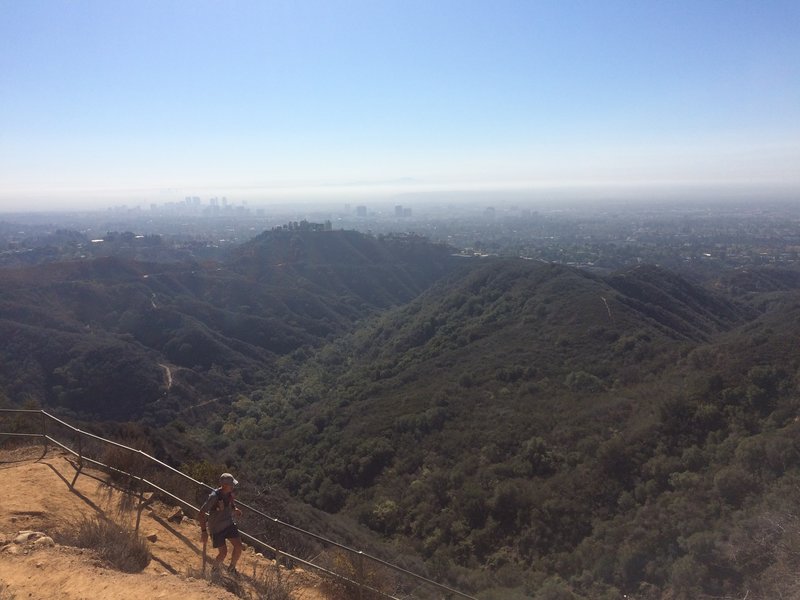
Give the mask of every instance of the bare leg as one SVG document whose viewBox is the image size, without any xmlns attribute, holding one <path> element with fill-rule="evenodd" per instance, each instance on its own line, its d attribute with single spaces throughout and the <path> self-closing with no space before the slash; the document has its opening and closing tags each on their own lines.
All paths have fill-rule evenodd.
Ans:
<svg viewBox="0 0 800 600">
<path fill-rule="evenodd" d="M 242 552 L 242 542 L 241 537 L 230 538 L 233 548 L 231 563 L 231 569 L 235 569 L 237 563 Z"/>
<path fill-rule="evenodd" d="M 214 561 L 214 567 L 218 567 L 221 566 L 227 554 L 227 544 L 223 544 L 218 550 L 218 554 Z"/>
</svg>

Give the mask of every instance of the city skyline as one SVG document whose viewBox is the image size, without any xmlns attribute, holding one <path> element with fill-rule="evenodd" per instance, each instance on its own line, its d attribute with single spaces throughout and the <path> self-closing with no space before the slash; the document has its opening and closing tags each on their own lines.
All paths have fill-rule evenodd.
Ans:
<svg viewBox="0 0 800 600">
<path fill-rule="evenodd" d="M 280 2 L 62 3 L 44 1 L 4 4 L 0 30 L 0 211 L 80 208 L 168 202 L 195 195 L 261 203 L 374 198 L 387 201 L 410 194 L 570 191 L 577 198 L 739 193 L 790 195 L 800 190 L 800 48 L 794 25 L 800 20 L 800 5 L 792 1 L 672 3 L 578 2 Z"/>
</svg>

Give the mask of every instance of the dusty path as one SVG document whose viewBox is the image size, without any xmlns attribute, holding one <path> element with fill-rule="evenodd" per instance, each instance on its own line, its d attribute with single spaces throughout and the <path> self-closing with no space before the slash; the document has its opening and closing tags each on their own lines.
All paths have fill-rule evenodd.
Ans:
<svg viewBox="0 0 800 600">
<path fill-rule="evenodd" d="M 164 368 L 165 377 L 165 381 L 167 390 L 171 389 L 173 383 L 173 379 L 171 370 L 169 366 L 163 363 L 158 363 L 160 367 Z"/>
<path fill-rule="evenodd" d="M 111 569 L 91 551 L 64 546 L 38 547 L 11 543 L 19 531 L 30 530 L 39 531 L 51 536 L 72 526 L 83 517 L 100 516 L 131 525 L 135 522 L 135 511 L 119 511 L 121 494 L 104 483 L 98 473 L 78 477 L 74 492 L 68 488 L 77 470 L 64 454 L 51 451 L 43 457 L 41 446 L 0 452 L 0 486 L 6 490 L 0 515 L 0 598 L 51 600 L 129 599 L 154 598 L 170 600 L 232 600 L 237 597 L 218 585 L 190 576 L 199 574 L 202 563 L 202 550 L 197 523 L 190 519 L 177 523 L 166 521 L 175 508 L 156 503 L 142 514 L 140 530 L 143 534 L 155 534 L 157 540 L 149 545 L 153 559 L 141 574 L 127 574 Z M 277 573 L 292 591 L 291 597 L 296 600 L 325 600 L 316 589 L 317 580 L 299 570 L 277 570 L 272 561 L 256 555 L 248 548 L 240 561 L 240 585 L 247 587 L 253 576 L 274 580 Z"/>
</svg>

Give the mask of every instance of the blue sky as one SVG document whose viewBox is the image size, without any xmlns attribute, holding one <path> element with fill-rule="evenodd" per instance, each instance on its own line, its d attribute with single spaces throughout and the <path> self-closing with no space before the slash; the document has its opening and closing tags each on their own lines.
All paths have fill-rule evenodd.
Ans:
<svg viewBox="0 0 800 600">
<path fill-rule="evenodd" d="M 800 191 L 800 0 L 586 1 L 355 0 L 234 2 L 230 1 L 0 0 L 0 210 L 160 202 L 192 195 L 221 195 L 260 204 L 291 199 L 377 197 L 405 191 L 573 188 L 606 195 L 628 188 L 645 198 L 649 189 L 709 188 Z"/>
</svg>

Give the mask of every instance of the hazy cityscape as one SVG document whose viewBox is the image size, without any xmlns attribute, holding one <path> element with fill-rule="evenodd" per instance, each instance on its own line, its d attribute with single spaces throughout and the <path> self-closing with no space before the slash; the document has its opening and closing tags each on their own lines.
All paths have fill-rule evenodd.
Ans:
<svg viewBox="0 0 800 600">
<path fill-rule="evenodd" d="M 674 268 L 687 266 L 699 274 L 773 263 L 796 264 L 800 247 L 800 208 L 793 202 L 668 204 L 622 203 L 600 205 L 568 204 L 561 207 L 527 203 L 469 204 L 412 204 L 360 203 L 332 205 L 254 208 L 222 198 L 188 197 L 181 201 L 142 208 L 115 207 L 102 211 L 14 214 L 0 214 L 0 264 L 8 266 L 67 259 L 80 260 L 111 254 L 147 260 L 158 259 L 158 251 L 182 252 L 185 257 L 210 258 L 269 229 L 314 224 L 324 229 L 353 230 L 373 235 L 410 234 L 451 246 L 454 252 L 475 256 L 488 255 L 515 256 L 607 271 L 643 262 Z"/>
</svg>

